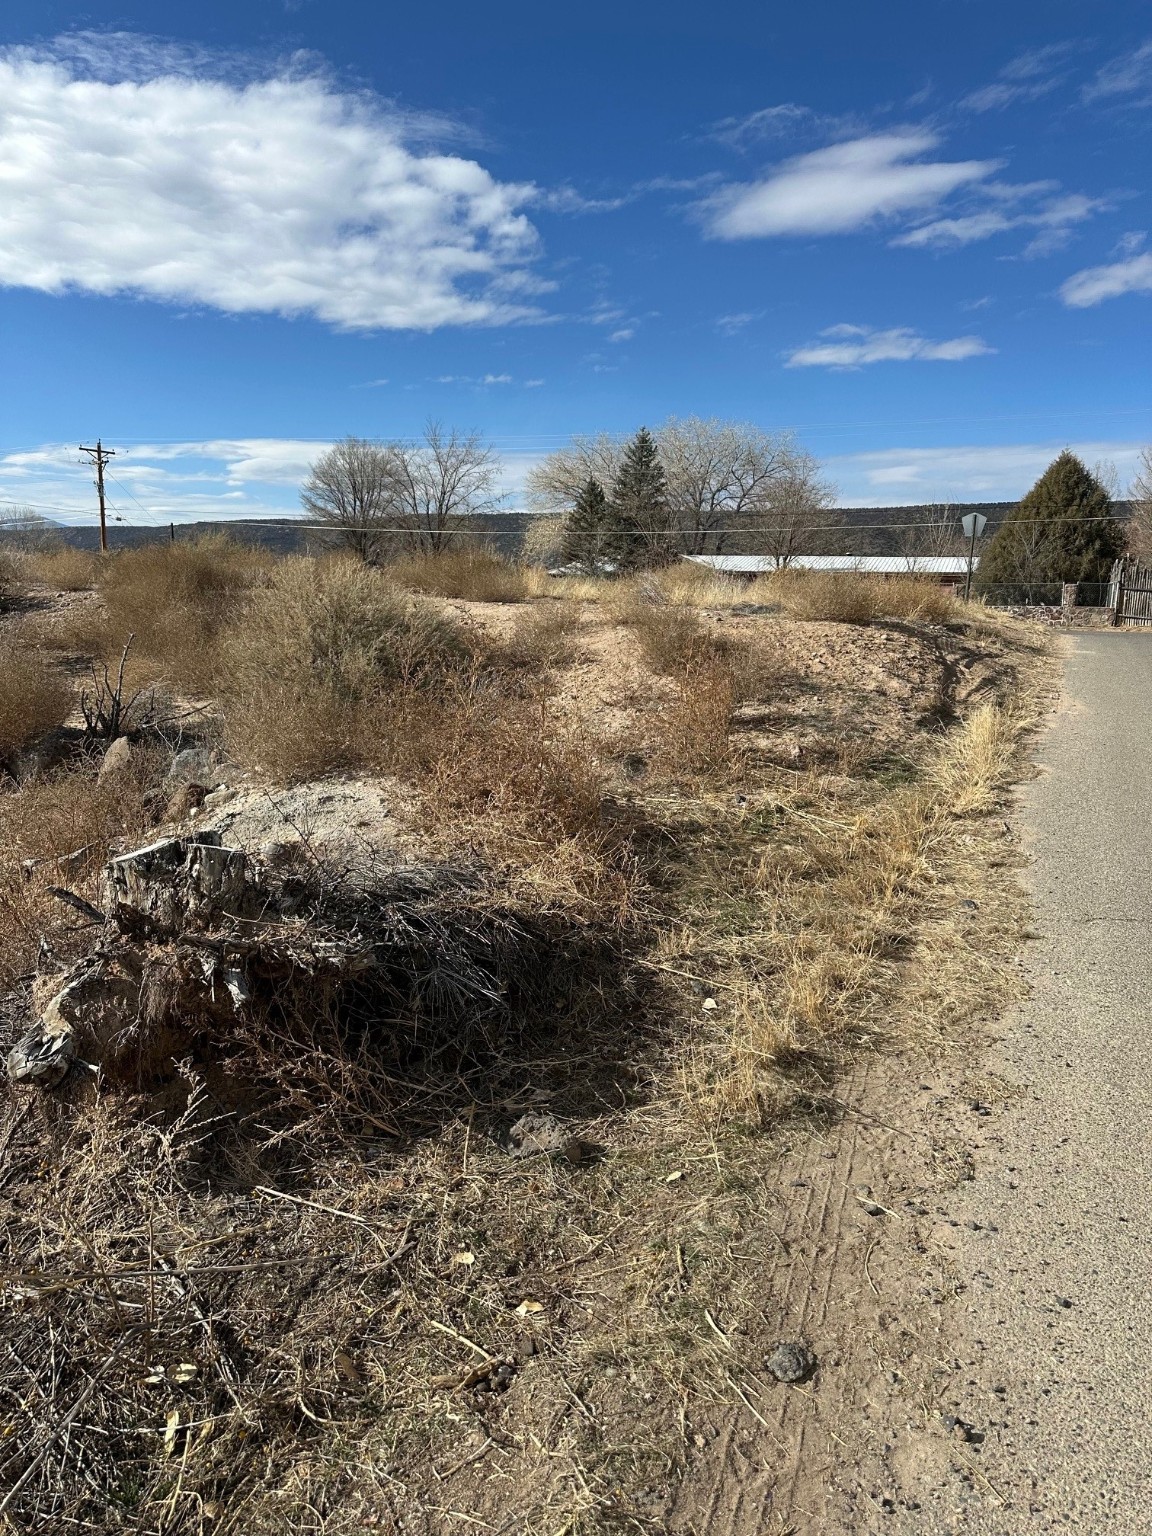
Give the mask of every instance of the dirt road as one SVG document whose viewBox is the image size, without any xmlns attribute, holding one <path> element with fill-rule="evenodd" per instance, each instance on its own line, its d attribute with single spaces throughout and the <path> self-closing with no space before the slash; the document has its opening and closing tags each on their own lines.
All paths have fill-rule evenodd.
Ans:
<svg viewBox="0 0 1152 1536">
<path fill-rule="evenodd" d="M 936 1480 L 925 1465 L 907 1530 L 977 1536 L 1072 1528 L 1097 1536 L 1152 1532 L 1152 841 L 1152 636 L 1093 632 L 1070 639 L 1064 700 L 1036 749 L 1042 773 L 1021 795 L 1037 936 L 1026 954 L 1031 998 L 1007 1019 L 992 1068 L 1002 1074 L 1009 1094 L 992 1112 L 972 1179 L 955 1202 L 953 1271 L 967 1284 L 951 1318 L 962 1398 L 955 1413 L 980 1437 L 970 1449 L 971 1480 Z"/>
</svg>

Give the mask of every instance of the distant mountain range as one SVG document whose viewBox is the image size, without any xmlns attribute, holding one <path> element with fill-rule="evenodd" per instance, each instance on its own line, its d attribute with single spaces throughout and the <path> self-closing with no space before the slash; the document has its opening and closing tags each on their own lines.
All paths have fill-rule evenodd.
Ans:
<svg viewBox="0 0 1152 1536">
<path fill-rule="evenodd" d="M 285 517 L 240 524 L 223 520 L 156 526 L 109 525 L 108 538 L 111 550 L 130 548 L 155 541 L 182 540 L 221 534 L 283 554 L 304 553 L 315 548 L 323 536 L 299 525 L 299 520 Z M 843 531 L 821 535 L 821 549 L 828 553 L 859 554 L 906 553 L 914 539 L 922 549 L 928 529 L 911 529 L 906 525 L 939 521 L 942 509 L 939 504 L 839 509 L 831 515 L 844 521 Z M 474 527 L 490 545 L 506 556 L 515 557 L 520 551 L 522 535 L 529 518 L 514 512 L 495 512 L 478 518 Z M 947 509 L 954 520 L 969 512 L 981 513 L 989 519 L 985 537 L 990 536 L 1018 503 L 1011 501 L 953 504 Z M 45 521 L 43 530 L 75 547 L 95 550 L 100 545 L 96 526 L 60 525 Z M 756 552 L 740 546 L 746 542 L 737 536 L 726 539 L 723 548 L 726 553 Z M 1112 502 L 1113 515 L 1126 521 L 1131 510 L 1129 501 Z"/>
</svg>

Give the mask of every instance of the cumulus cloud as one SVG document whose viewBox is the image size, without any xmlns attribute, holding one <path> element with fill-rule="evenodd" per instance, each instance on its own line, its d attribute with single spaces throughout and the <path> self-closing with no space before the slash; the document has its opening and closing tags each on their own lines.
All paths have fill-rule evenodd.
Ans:
<svg viewBox="0 0 1152 1536">
<path fill-rule="evenodd" d="M 1131 293 L 1152 293 L 1152 254 L 1144 253 L 1113 263 L 1085 269 L 1070 276 L 1060 288 L 1060 296 L 1066 306 L 1081 308 L 1091 307 L 1108 299 Z"/>
<path fill-rule="evenodd" d="M 823 340 L 798 349 L 787 356 L 786 365 L 790 367 L 825 367 L 837 369 L 854 369 L 872 363 L 888 361 L 957 361 L 990 354 L 995 350 L 978 337 L 968 336 L 942 341 L 933 341 L 906 327 L 879 330 L 842 323 L 820 332 Z"/>
<path fill-rule="evenodd" d="M 709 234 L 727 240 L 773 236 L 845 233 L 880 220 L 931 208 L 959 188 L 985 179 L 999 167 L 995 161 L 942 162 L 923 159 L 938 143 L 937 135 L 927 130 L 909 129 L 865 136 L 812 151 L 782 163 L 761 180 L 725 187 L 698 206 Z"/>
<path fill-rule="evenodd" d="M 0 283 L 56 294 L 74 291 L 204 305 L 227 312 L 311 316 L 341 328 L 364 329 L 500 323 L 534 316 L 532 297 L 544 287 L 530 272 L 538 235 L 522 209 L 537 195 L 532 186 L 498 182 L 477 161 L 427 148 L 413 122 L 372 96 L 344 92 L 322 74 L 294 69 L 251 81 L 223 75 L 192 49 L 174 54 L 143 38 L 129 53 L 124 78 L 112 78 L 98 44 L 83 34 L 45 56 L 14 48 L 0 53 Z"/>
</svg>

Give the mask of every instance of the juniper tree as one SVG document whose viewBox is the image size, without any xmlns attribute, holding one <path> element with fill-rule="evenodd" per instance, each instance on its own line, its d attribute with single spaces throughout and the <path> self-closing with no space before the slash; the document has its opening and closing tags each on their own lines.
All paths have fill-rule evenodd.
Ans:
<svg viewBox="0 0 1152 1536">
<path fill-rule="evenodd" d="M 679 555 L 669 534 L 673 525 L 669 507 L 665 474 L 655 440 L 647 429 L 642 427 L 624 448 L 612 490 L 611 505 L 620 525 L 626 547 L 625 563 L 632 567 L 665 563 Z"/>
<path fill-rule="evenodd" d="M 1036 588 L 1066 582 L 1104 582 L 1123 547 L 1122 521 L 1111 516 L 1109 489 L 1072 453 L 1066 450 L 1058 456 L 1002 523 L 979 561 L 976 589 L 1029 600 Z"/>
<path fill-rule="evenodd" d="M 577 495 L 565 522 L 562 544 L 563 559 L 591 573 L 602 573 L 606 567 L 618 568 L 625 560 L 627 540 L 622 534 L 620 521 L 601 484 L 594 476 L 589 476 Z"/>
</svg>

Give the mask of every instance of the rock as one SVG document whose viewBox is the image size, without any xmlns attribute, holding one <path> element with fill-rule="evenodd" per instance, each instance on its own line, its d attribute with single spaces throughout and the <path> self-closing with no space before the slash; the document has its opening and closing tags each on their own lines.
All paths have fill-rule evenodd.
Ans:
<svg viewBox="0 0 1152 1536">
<path fill-rule="evenodd" d="M 164 782 L 166 789 L 171 792 L 186 784 L 201 784 L 207 790 L 214 788 L 221 780 L 223 776 L 216 753 L 206 748 L 186 748 L 175 755 Z"/>
<path fill-rule="evenodd" d="M 235 798 L 237 791 L 227 784 L 220 784 L 206 795 L 203 802 L 203 808 L 207 811 L 213 811 L 230 800 Z"/>
<path fill-rule="evenodd" d="M 127 737 L 122 736 L 115 739 L 106 750 L 98 772 L 98 783 L 106 783 L 109 779 L 130 768 L 132 757 L 131 747 Z"/>
<path fill-rule="evenodd" d="M 178 788 L 169 800 L 164 813 L 164 820 L 170 822 L 182 820 L 203 804 L 206 793 L 203 785 L 188 782 Z"/>
<path fill-rule="evenodd" d="M 865 1213 L 871 1216 L 879 1216 L 884 1214 L 884 1208 L 872 1199 L 872 1188 L 866 1184 L 860 1184 L 855 1187 L 854 1194 Z"/>
<path fill-rule="evenodd" d="M 524 1157 L 539 1154 L 562 1155 L 570 1138 L 555 1116 L 550 1114 L 528 1113 L 521 1116 L 509 1129 L 506 1142 L 506 1149 L 511 1157 Z"/>
<path fill-rule="evenodd" d="M 792 1384 L 806 1381 L 815 1370 L 818 1361 L 812 1350 L 803 1341 L 786 1341 L 778 1344 L 764 1362 L 765 1367 L 774 1378 L 783 1383 Z"/>
<path fill-rule="evenodd" d="M 7 1068 L 10 1079 L 16 1083 L 26 1083 L 44 1089 L 52 1088 L 59 1084 L 67 1074 L 75 1057 L 75 1047 L 71 1031 L 65 1027 L 62 1031 L 53 1032 L 42 1022 L 20 1039 L 7 1056 Z"/>
</svg>

